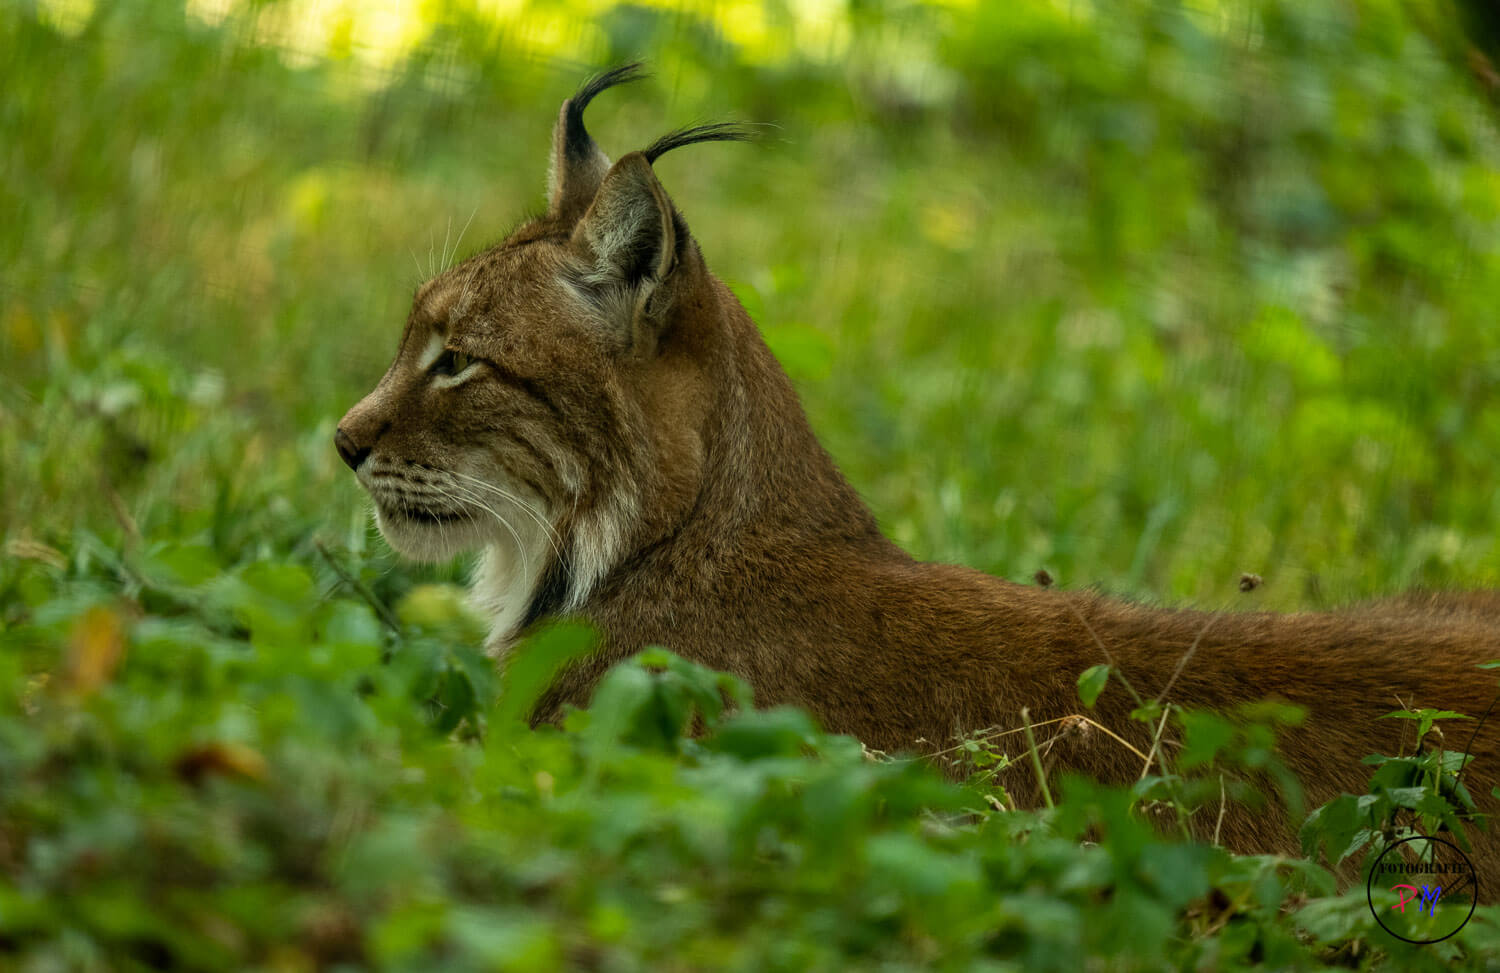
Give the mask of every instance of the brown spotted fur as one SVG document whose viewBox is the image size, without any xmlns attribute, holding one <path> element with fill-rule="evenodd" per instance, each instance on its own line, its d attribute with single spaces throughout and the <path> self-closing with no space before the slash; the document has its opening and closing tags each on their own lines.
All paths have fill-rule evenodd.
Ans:
<svg viewBox="0 0 1500 973">
<path fill-rule="evenodd" d="M 1379 717 L 1403 704 L 1484 714 L 1496 694 L 1496 678 L 1474 665 L 1500 657 L 1500 593 L 1417 594 L 1324 614 L 1207 613 L 1146 607 L 1085 593 L 1017 585 L 963 567 L 917 562 L 887 539 L 812 433 L 792 386 L 740 303 L 711 272 L 641 152 L 610 165 L 581 127 L 582 108 L 597 90 L 634 75 L 626 68 L 565 104 L 556 137 L 551 208 L 501 243 L 440 275 L 420 289 L 392 370 L 340 424 L 340 451 L 362 463 L 361 477 L 378 462 L 420 500 L 423 479 L 457 463 L 533 500 L 558 533 L 520 624 L 568 612 L 590 620 L 604 635 L 598 655 L 566 672 L 548 692 L 536 716 L 554 720 L 566 704 L 582 704 L 609 665 L 655 643 L 749 681 L 759 703 L 803 705 L 826 726 L 886 752 L 933 752 L 968 730 L 1018 727 L 1027 707 L 1054 773 L 1073 768 L 1113 782 L 1133 781 L 1141 772 L 1140 760 L 1087 725 L 1060 734 L 1045 722 L 1079 712 L 1076 677 L 1109 654 L 1142 695 L 1156 696 L 1195 641 L 1199 645 L 1170 688 L 1171 702 L 1219 710 L 1270 697 L 1306 706 L 1307 724 L 1285 734 L 1281 755 L 1303 783 L 1309 808 L 1367 785 L 1366 753 L 1396 753 L 1411 725 Z M 1238 851 L 1297 853 L 1294 827 L 1283 812 L 1229 807 L 1221 840 Z M 435 327 L 451 347 L 482 359 L 483 376 L 460 389 L 434 390 L 413 357 Z M 1500 761 L 1500 716 L 1483 724 L 1465 782 L 1489 813 Z M 1146 751 L 1150 740 L 1116 679 L 1088 715 Z M 1486 899 L 1500 886 L 1500 842 L 1477 833 L 1474 857 Z M 639 238 L 615 254 L 635 267 L 612 278 L 598 269 L 611 231 L 634 220 Z M 576 569 L 611 528 L 621 536 L 587 588 L 577 587 Z M 1462 748 L 1474 723 L 1460 724 L 1448 747 Z M 500 628 L 494 644 L 501 652 L 518 633 Z M 1194 819 L 1208 835 L 1216 814 Z M 580 313 L 580 288 L 593 311 Z"/>
</svg>

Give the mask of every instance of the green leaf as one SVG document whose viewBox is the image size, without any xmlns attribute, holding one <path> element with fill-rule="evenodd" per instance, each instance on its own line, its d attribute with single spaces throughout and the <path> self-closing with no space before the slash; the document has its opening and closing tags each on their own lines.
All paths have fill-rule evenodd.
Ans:
<svg viewBox="0 0 1500 973">
<path fill-rule="evenodd" d="M 902 834 L 885 834 L 871 837 L 864 848 L 873 883 L 877 889 L 883 886 L 899 890 L 900 894 L 927 898 L 958 892 L 963 885 L 977 885 L 979 875 L 972 862 L 944 854 L 913 836 Z"/>
<path fill-rule="evenodd" d="M 1368 817 L 1359 797 L 1344 794 L 1310 813 L 1299 831 L 1304 854 L 1316 858 L 1321 847 L 1330 863 L 1337 863 L 1368 840 L 1366 825 Z"/>
<path fill-rule="evenodd" d="M 1156 890 L 1160 898 L 1170 906 L 1179 907 L 1208 893 L 1210 886 L 1207 866 L 1210 860 L 1222 854 L 1204 845 L 1159 842 L 1146 848 L 1141 858 L 1140 873 Z"/>
<path fill-rule="evenodd" d="M 742 712 L 725 722 L 703 742 L 706 749 L 748 761 L 802 754 L 814 746 L 820 734 L 815 722 L 804 710 L 788 707 L 775 707 L 767 709 Z"/>
<path fill-rule="evenodd" d="M 144 559 L 141 565 L 141 572 L 152 580 L 169 585 L 190 588 L 202 585 L 218 575 L 223 570 L 219 559 L 211 547 L 201 544 L 165 544 L 155 550 Z"/>
<path fill-rule="evenodd" d="M 448 936 L 462 954 L 471 957 L 475 968 L 511 971 L 528 971 L 560 968 L 554 931 L 535 913 L 519 909 L 502 910 L 461 906 L 448 913 Z"/>
<path fill-rule="evenodd" d="M 468 675 L 460 669 L 450 667 L 445 674 L 437 698 L 440 709 L 434 724 L 436 729 L 442 733 L 448 733 L 455 729 L 463 719 L 475 713 L 477 697 L 473 685 Z"/>
<path fill-rule="evenodd" d="M 1385 714 L 1383 718 L 1430 719 L 1471 719 L 1467 715 L 1453 711 L 1432 709 L 1422 709 L 1416 711 L 1400 710 Z"/>
<path fill-rule="evenodd" d="M 1077 683 L 1079 696 L 1086 707 L 1092 708 L 1105 687 L 1110 674 L 1110 668 L 1106 663 L 1090 667 L 1079 676 Z"/>
<path fill-rule="evenodd" d="M 1130 719 L 1144 723 L 1154 728 L 1160 720 L 1164 705 L 1154 700 L 1147 700 L 1140 706 L 1131 710 Z"/>
<path fill-rule="evenodd" d="M 440 688 L 446 666 L 446 654 L 441 645 L 430 639 L 422 638 L 410 638 L 402 641 L 391 654 L 390 669 L 405 693 L 410 699 L 422 701 L 431 698 Z"/>
<path fill-rule="evenodd" d="M 597 647 L 597 636 L 590 626 L 576 623 L 557 623 L 549 626 L 526 639 L 512 649 L 504 665 L 500 697 L 493 716 L 498 723 L 511 724 L 528 721 L 535 706 L 565 665 L 588 656 Z"/>
<path fill-rule="evenodd" d="M 1395 787 L 1386 789 L 1384 793 L 1388 800 L 1397 806 L 1412 809 L 1416 809 L 1422 805 L 1429 792 L 1425 787 L 1417 786 L 1415 787 Z"/>
<path fill-rule="evenodd" d="M 1230 721 L 1216 712 L 1185 710 L 1178 715 L 1183 729 L 1183 747 L 1178 756 L 1178 766 L 1184 769 L 1213 764 L 1230 746 L 1237 736 L 1236 726 Z"/>
<path fill-rule="evenodd" d="M 383 634 L 379 621 L 369 606 L 361 602 L 339 600 L 328 605 L 319 628 L 322 640 L 339 646 L 378 648 L 382 643 Z"/>
<path fill-rule="evenodd" d="M 402 624 L 416 631 L 462 642 L 477 644 L 482 642 L 484 637 L 484 622 L 469 605 L 467 593 L 460 586 L 448 584 L 424 584 L 413 587 L 395 607 L 395 613 Z"/>
<path fill-rule="evenodd" d="M 622 664 L 611 669 L 600 682 L 588 706 L 592 716 L 587 732 L 588 739 L 597 746 L 612 747 L 633 736 L 641 721 L 641 714 L 647 711 L 655 693 L 655 681 L 650 672 L 636 665 Z"/>
<path fill-rule="evenodd" d="M 444 932 L 449 904 L 444 901 L 416 901 L 404 903 L 380 916 L 372 922 L 369 940 L 374 957 L 388 965 L 410 963 L 440 940 Z"/>
</svg>

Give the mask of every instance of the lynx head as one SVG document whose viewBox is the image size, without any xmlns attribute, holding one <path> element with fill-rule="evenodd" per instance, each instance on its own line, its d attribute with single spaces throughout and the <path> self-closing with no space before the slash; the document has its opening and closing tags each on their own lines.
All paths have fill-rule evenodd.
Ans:
<svg viewBox="0 0 1500 973">
<path fill-rule="evenodd" d="M 502 640 L 544 613 L 579 608 L 629 549 L 686 509 L 696 494 L 708 393 L 698 362 L 703 353 L 688 312 L 710 280 L 684 223 L 655 176 L 651 164 L 664 152 L 694 142 L 746 138 L 741 127 L 713 125 L 678 131 L 611 164 L 582 125 L 583 109 L 604 88 L 642 76 L 638 65 L 625 66 L 595 78 L 563 105 L 553 139 L 549 210 L 500 242 L 420 286 L 394 360 L 377 386 L 345 415 L 334 436 L 337 449 L 373 499 L 378 526 L 395 550 L 418 559 L 443 559 L 470 549 L 484 552 L 474 590 L 495 617 L 495 638 Z"/>
</svg>

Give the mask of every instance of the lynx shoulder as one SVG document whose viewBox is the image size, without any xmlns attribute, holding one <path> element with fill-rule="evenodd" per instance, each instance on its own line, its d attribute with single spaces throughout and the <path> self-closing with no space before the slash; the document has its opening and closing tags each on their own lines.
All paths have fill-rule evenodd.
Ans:
<svg viewBox="0 0 1500 973">
<path fill-rule="evenodd" d="M 554 719 L 568 703 L 582 704 L 609 665 L 653 643 L 746 679 L 762 704 L 791 703 L 810 709 L 826 726 L 886 752 L 932 752 L 959 732 L 1021 725 L 1023 707 L 1037 727 L 1065 727 L 1078 710 L 1077 677 L 1107 656 L 1139 694 L 1221 712 L 1267 697 L 1302 705 L 1310 716 L 1283 739 L 1282 760 L 1300 779 L 1311 807 L 1367 785 L 1366 754 L 1398 752 L 1401 721 L 1380 718 L 1403 701 L 1480 716 L 1492 704 L 1496 680 L 1474 666 L 1500 656 L 1500 593 L 1415 596 L 1328 614 L 1206 613 L 1153 609 L 1082 593 L 1013 584 L 960 567 L 917 562 L 888 540 L 813 434 L 791 385 L 740 303 L 714 275 L 651 166 L 661 154 L 698 142 L 746 138 L 740 127 L 717 125 L 682 130 L 611 162 L 586 132 L 582 112 L 599 92 L 640 75 L 631 65 L 599 76 L 564 103 L 554 131 L 548 210 L 500 242 L 420 287 L 389 371 L 338 425 L 335 445 L 373 499 L 379 527 L 396 550 L 419 559 L 479 552 L 474 591 L 493 619 L 492 648 L 499 654 L 530 626 L 563 614 L 588 618 L 603 635 L 598 654 L 564 672 L 543 699 L 536 719 Z M 1146 752 L 1150 731 L 1129 717 L 1135 701 L 1112 680 L 1088 718 L 1112 734 L 1042 731 L 1050 764 L 1122 783 L 1138 777 L 1141 764 L 1116 739 Z M 1281 812 L 1231 808 L 1219 824 L 1221 840 L 1235 850 L 1296 853 L 1295 827 Z M 1500 717 L 1480 724 L 1466 785 L 1489 814 L 1500 755 Z M 1500 887 L 1500 842 L 1476 834 L 1482 888 Z"/>
</svg>

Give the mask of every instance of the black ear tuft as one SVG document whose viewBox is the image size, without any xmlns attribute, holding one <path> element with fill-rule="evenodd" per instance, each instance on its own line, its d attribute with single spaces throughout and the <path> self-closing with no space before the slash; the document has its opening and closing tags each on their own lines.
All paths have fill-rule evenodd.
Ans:
<svg viewBox="0 0 1500 973">
<path fill-rule="evenodd" d="M 758 127 L 750 124 L 721 122 L 688 127 L 674 131 L 658 139 L 642 152 L 648 162 L 653 163 L 662 155 L 671 150 L 695 143 L 717 141 L 731 141 L 746 142 L 758 140 L 760 134 Z"/>
<path fill-rule="evenodd" d="M 643 78 L 646 73 L 640 63 L 624 65 L 598 75 L 585 82 L 563 105 L 554 129 L 550 172 L 549 216 L 565 227 L 570 226 L 580 217 L 590 203 L 610 165 L 608 157 L 602 152 L 588 133 L 583 121 L 584 110 L 597 95 L 608 88 Z"/>
<path fill-rule="evenodd" d="M 617 67 L 588 79 L 567 102 L 564 117 L 565 136 L 563 142 L 564 149 L 569 158 L 576 161 L 587 159 L 594 150 L 594 144 L 583 123 L 583 114 L 588 105 L 598 94 L 611 87 L 643 79 L 649 75 L 641 62 L 634 62 Z"/>
</svg>

